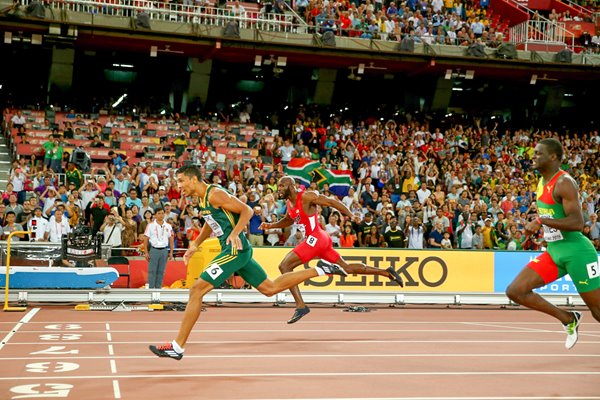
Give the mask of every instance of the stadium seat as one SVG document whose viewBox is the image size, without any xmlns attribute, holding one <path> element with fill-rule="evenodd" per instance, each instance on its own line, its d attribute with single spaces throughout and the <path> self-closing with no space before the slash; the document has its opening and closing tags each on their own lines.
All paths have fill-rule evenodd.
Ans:
<svg viewBox="0 0 600 400">
<path fill-rule="evenodd" d="M 119 278 L 123 277 L 127 279 L 127 283 L 126 287 L 129 288 L 130 286 L 130 265 L 129 261 L 126 257 L 120 256 L 113 256 L 108 259 L 108 265 L 116 269 L 119 273 Z"/>
</svg>

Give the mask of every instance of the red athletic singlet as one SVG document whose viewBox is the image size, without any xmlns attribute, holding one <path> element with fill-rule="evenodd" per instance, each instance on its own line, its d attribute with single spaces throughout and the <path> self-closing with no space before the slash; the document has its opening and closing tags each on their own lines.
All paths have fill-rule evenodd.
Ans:
<svg viewBox="0 0 600 400">
<path fill-rule="evenodd" d="M 304 226 L 305 230 L 305 240 L 294 248 L 292 251 L 299 256 L 300 260 L 305 263 L 315 258 L 320 258 L 329 262 L 335 263 L 341 258 L 338 252 L 334 250 L 330 236 L 320 227 L 317 213 L 308 216 L 303 209 L 302 198 L 305 190 L 300 190 L 294 205 L 288 200 L 287 205 L 287 210 L 288 214 L 296 223 Z"/>
</svg>

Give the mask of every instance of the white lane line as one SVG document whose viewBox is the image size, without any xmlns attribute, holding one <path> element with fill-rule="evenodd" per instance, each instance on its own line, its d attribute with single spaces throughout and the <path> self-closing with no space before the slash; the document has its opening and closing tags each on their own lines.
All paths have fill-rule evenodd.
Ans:
<svg viewBox="0 0 600 400">
<path fill-rule="evenodd" d="M 600 354 L 592 354 L 554 353 L 550 354 L 530 353 L 516 353 L 518 354 L 504 353 L 500 354 L 494 353 L 450 353 L 440 354 L 436 353 L 392 354 L 383 354 L 379 353 L 367 354 L 340 354 L 336 353 L 330 354 L 265 354 L 213 355 L 188 355 L 186 352 L 186 359 L 190 358 L 203 359 L 254 359 L 301 358 L 367 358 L 371 359 L 380 358 L 475 358 L 479 357 L 492 358 L 525 358 L 529 357 L 536 358 L 600 358 Z M 90 359 L 119 359 L 123 360 L 132 359 L 155 359 L 156 357 L 152 355 L 144 356 L 80 356 L 37 357 L 0 357 L 0 361 L 28 360 L 33 361 L 38 359 L 43 360 Z"/>
<path fill-rule="evenodd" d="M 559 331 L 542 329 L 522 327 L 513 327 L 496 324 L 486 323 L 467 322 L 463 324 L 474 326 L 490 327 L 501 328 L 507 328 L 514 329 L 514 333 L 523 333 L 523 329 L 524 330 L 534 333 L 561 333 L 564 331 Z M 581 336 L 596 337 L 600 337 L 600 331 L 596 331 L 592 330 L 592 331 L 579 332 L 580 337 Z M 493 332 L 492 330 L 488 332 Z"/>
<path fill-rule="evenodd" d="M 116 361 L 113 359 L 110 360 L 110 365 L 111 373 L 116 374 L 117 372 Z"/>
<path fill-rule="evenodd" d="M 110 331 L 111 330 L 110 325 L 111 324 L 107 323 L 105 325 L 105 329 L 106 331 Z"/>
<path fill-rule="evenodd" d="M 112 344 L 109 344 L 108 347 L 108 352 L 109 356 L 114 356 L 114 349 Z M 82 357 L 78 357 L 76 358 L 80 358 Z"/>
<path fill-rule="evenodd" d="M 106 332 L 107 341 L 111 342 L 112 340 L 112 334 L 110 332 Z"/>
<path fill-rule="evenodd" d="M 265 344 L 288 343 L 300 343 L 304 344 L 309 343 L 313 344 L 322 343 L 338 343 L 361 344 L 379 344 L 394 343 L 405 344 L 410 343 L 414 344 L 421 343 L 449 343 L 458 344 L 462 343 L 467 344 L 477 343 L 512 344 L 518 343 L 527 344 L 547 344 L 564 343 L 564 340 L 401 340 L 363 340 L 359 339 L 353 340 L 341 340 L 337 339 L 323 340 L 289 340 L 281 338 L 275 338 L 271 340 L 231 340 L 227 341 L 223 340 L 206 341 L 188 341 L 189 344 Z M 115 344 L 146 344 L 148 341 L 120 341 L 111 343 Z M 10 344 L 11 346 L 20 345 L 39 345 L 41 342 L 15 342 Z M 106 342 L 77 342 L 78 345 L 89 345 L 106 344 Z M 579 340 L 577 344 L 600 344 L 600 341 L 585 341 Z M 52 344 L 61 345 L 73 344 L 73 342 L 65 341 L 52 341 Z"/>
<path fill-rule="evenodd" d="M 591 397 L 587 396 L 583 397 L 577 396 L 545 396 L 541 397 L 537 396 L 522 396 L 514 397 L 502 396 L 486 397 L 479 396 L 475 397 L 384 397 L 386 398 L 378 397 L 344 398 L 337 397 L 335 398 L 300 398 L 294 397 L 295 400 L 556 400 L 600 400 L 600 397 Z M 288 398 L 265 398 L 263 399 L 253 399 L 256 400 L 288 400 Z"/>
<path fill-rule="evenodd" d="M 40 308 L 33 308 L 18 322 L 8 334 L 4 337 L 0 343 L 0 350 L 5 346 L 12 337 L 24 324 L 29 323 L 34 316 L 40 311 Z"/>
<path fill-rule="evenodd" d="M 414 332 L 425 333 L 454 333 L 518 333 L 564 333 L 564 331 L 559 329 L 551 330 L 547 330 L 531 328 L 516 328 L 498 329 L 494 330 L 490 329 L 422 329 L 418 330 L 414 329 L 318 329 L 312 330 L 302 329 L 239 329 L 235 330 L 227 329 L 202 329 L 201 325 L 197 325 L 203 333 L 267 333 L 308 333 L 337 332 L 360 333 L 368 332 L 379 333 L 410 333 Z M 178 332 L 178 329 L 158 330 L 155 329 L 143 331 L 138 329 L 134 330 L 111 330 L 111 332 L 118 333 L 169 333 Z M 102 333 L 107 331 L 99 330 L 77 330 L 78 333 Z M 600 334 L 600 330 L 584 331 L 591 334 Z M 22 333 L 47 333 L 47 331 L 28 331 Z M 58 331 L 52 331 L 58 333 L 65 332 L 73 332 L 72 330 Z"/>
<path fill-rule="evenodd" d="M 112 381 L 113 385 L 114 398 L 117 399 L 121 399 L 121 395 L 120 388 L 118 380 L 114 380 Z"/>
<path fill-rule="evenodd" d="M 475 371 L 459 371 L 453 372 L 443 371 L 421 372 L 342 372 L 309 372 L 287 373 L 273 373 L 269 372 L 263 373 L 197 374 L 148 374 L 116 375 L 94 375 L 72 376 L 61 376 L 61 380 L 70 380 L 113 379 L 139 379 L 174 378 L 178 379 L 183 378 L 254 378 L 259 377 L 263 378 L 284 377 L 309 377 L 313 379 L 321 377 L 361 377 L 368 376 L 372 377 L 381 376 L 567 376 L 600 376 L 600 371 Z M 40 381 L 57 378 L 52 376 L 28 377 L 15 376 L 11 377 L 0 377 L 0 381 L 24 380 Z"/>
</svg>

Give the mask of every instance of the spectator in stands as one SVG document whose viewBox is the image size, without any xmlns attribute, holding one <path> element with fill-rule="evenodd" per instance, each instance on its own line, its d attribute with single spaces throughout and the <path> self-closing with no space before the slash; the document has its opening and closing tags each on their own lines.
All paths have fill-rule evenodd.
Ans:
<svg viewBox="0 0 600 400">
<path fill-rule="evenodd" d="M 65 172 L 67 182 L 75 184 L 74 185 L 74 189 L 79 190 L 80 189 L 83 182 L 83 175 L 81 171 L 76 167 L 75 163 L 71 162 L 70 161 L 67 165 L 67 169 Z"/>
<path fill-rule="evenodd" d="M 127 164 L 128 157 L 124 154 L 116 153 L 112 150 L 107 153 L 111 160 L 107 164 L 107 169 L 110 170 L 113 175 L 118 175 Z"/>
<path fill-rule="evenodd" d="M 12 117 L 10 121 L 12 130 L 13 129 L 17 129 L 23 128 L 27 121 L 26 118 L 21 110 L 18 110 Z"/>
<path fill-rule="evenodd" d="M 136 204 L 139 210 L 142 206 L 142 203 L 140 198 L 138 198 L 138 194 L 137 189 L 133 187 L 129 189 L 129 197 L 127 197 L 126 202 L 126 206 L 129 208 Z"/>
<path fill-rule="evenodd" d="M 262 223 L 266 221 L 265 217 L 263 216 L 262 209 L 261 205 L 256 205 L 253 209 L 254 213 L 250 219 L 248 227 L 249 237 L 250 242 L 252 246 L 264 246 L 264 231 L 260 227 Z"/>
<path fill-rule="evenodd" d="M 424 249 L 424 238 L 425 230 L 420 218 L 416 217 L 407 217 L 406 220 L 405 236 L 407 237 L 408 241 L 408 249 Z"/>
<path fill-rule="evenodd" d="M 42 216 L 42 209 L 39 205 L 34 207 L 33 215 L 27 222 L 27 230 L 31 232 L 30 238 L 34 241 L 44 241 L 44 236 L 48 222 L 48 220 Z"/>
<path fill-rule="evenodd" d="M 64 218 L 62 209 L 58 208 L 50 219 L 46 227 L 44 235 L 44 241 L 48 241 L 54 243 L 61 243 L 63 234 L 64 236 L 71 232 L 71 228 L 67 219 Z"/>
<path fill-rule="evenodd" d="M 23 226 L 15 223 L 16 219 L 15 211 L 7 211 L 6 214 L 5 223 L 2 227 L 2 239 L 5 240 L 9 237 L 7 236 L 13 232 L 23 231 Z M 16 234 L 12 236 L 12 240 L 20 241 L 20 240 L 25 238 L 25 234 Z"/>
<path fill-rule="evenodd" d="M 90 208 L 90 224 L 92 228 L 92 232 L 94 235 L 101 230 L 106 218 L 110 212 L 110 208 L 104 201 L 104 194 L 98 194 L 94 200 L 94 204 Z M 120 240 L 120 231 L 119 233 L 119 242 Z"/>
<path fill-rule="evenodd" d="M 20 205 L 25 201 L 27 192 L 25 188 L 25 183 L 27 179 L 26 175 L 24 171 L 21 167 L 17 167 L 19 168 L 14 168 L 10 175 L 9 180 L 12 186 L 13 191 L 17 193 L 17 201 Z"/>
<path fill-rule="evenodd" d="M 117 217 L 121 218 L 115 208 L 112 212 L 106 215 L 104 220 L 102 224 L 98 230 L 103 233 L 103 244 L 109 245 L 113 247 L 122 247 L 122 225 L 118 222 Z"/>
<path fill-rule="evenodd" d="M 20 221 L 21 217 L 22 212 L 23 213 L 24 209 L 22 205 L 17 203 L 17 196 L 14 192 L 10 194 L 8 203 L 6 206 L 6 210 L 7 212 L 11 211 L 15 213 L 16 220 Z"/>
</svg>

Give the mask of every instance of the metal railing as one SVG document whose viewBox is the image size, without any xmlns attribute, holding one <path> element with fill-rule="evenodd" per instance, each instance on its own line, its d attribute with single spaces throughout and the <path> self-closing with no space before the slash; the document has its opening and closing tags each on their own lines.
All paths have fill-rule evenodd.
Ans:
<svg viewBox="0 0 600 400">
<path fill-rule="evenodd" d="M 554 45 L 563 43 L 573 51 L 575 47 L 575 35 L 566 29 L 564 22 L 553 21 L 541 16 L 524 4 L 516 0 L 508 0 L 510 4 L 523 11 L 528 13 L 530 19 L 522 23 L 509 28 L 510 42 L 517 44 L 525 44 L 525 51 L 528 43 L 538 43 Z"/>
<path fill-rule="evenodd" d="M 101 0 L 97 1 L 81 0 L 45 0 L 44 5 L 53 10 L 64 11 L 121 17 L 135 17 L 141 13 L 147 14 L 151 20 L 199 24 L 217 26 L 224 26 L 231 21 L 237 21 L 240 28 L 279 32 L 293 32 L 295 28 L 294 15 L 277 13 L 261 13 L 257 11 L 245 11 L 237 13 L 231 8 L 224 8 L 208 6 L 199 6 L 158 2 L 142 0 Z M 22 0 L 23 7 L 36 0 Z"/>
<path fill-rule="evenodd" d="M 575 45 L 575 38 L 573 34 L 565 28 L 565 24 L 548 20 L 530 20 L 513 26 L 509 28 L 509 39 L 511 43 L 525 45 L 525 50 L 528 50 L 528 44 L 537 43 L 535 44 L 563 45 L 574 51 Z"/>
</svg>

